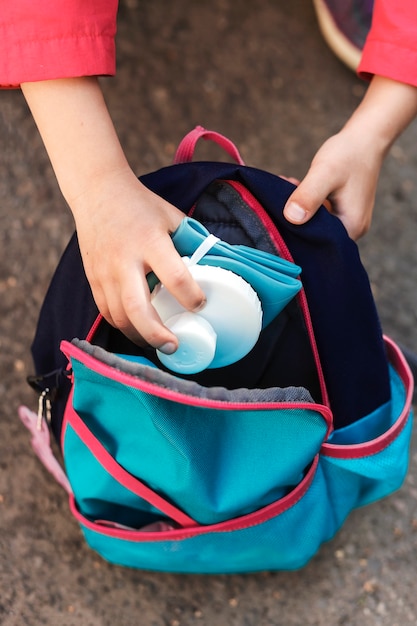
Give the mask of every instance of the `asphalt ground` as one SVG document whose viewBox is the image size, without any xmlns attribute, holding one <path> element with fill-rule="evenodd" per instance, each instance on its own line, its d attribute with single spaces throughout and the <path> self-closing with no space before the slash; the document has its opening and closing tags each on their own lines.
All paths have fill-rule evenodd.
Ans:
<svg viewBox="0 0 417 626">
<path fill-rule="evenodd" d="M 5 626 L 215 626 L 409 626 L 417 624 L 416 564 L 417 550 L 417 450 L 412 443 L 409 474 L 402 489 L 384 500 L 352 513 L 339 533 L 301 571 L 219 576 L 172 575 L 132 570 L 108 564 L 87 547 L 76 522 L 70 516 L 65 495 L 44 470 L 30 449 L 29 436 L 17 418 L 17 408 L 22 402 L 36 410 L 37 401 L 24 379 L 33 369 L 29 350 L 38 314 L 50 278 L 73 229 L 72 219 L 59 190 L 40 139 L 19 90 L 0 94 L 0 360 L 0 623 Z M 225 133 L 237 144 L 247 164 L 277 173 L 302 178 L 317 148 L 331 134 L 339 129 L 363 95 L 366 85 L 342 65 L 323 44 L 310 0 L 217 0 L 125 1 L 119 15 L 117 78 L 103 80 L 103 86 L 119 135 L 133 168 L 139 174 L 170 164 L 176 147 L 182 136 L 197 124 Z M 417 240 L 416 182 L 417 160 L 417 124 L 412 125 L 389 153 L 380 177 L 373 228 L 359 245 L 371 281 L 384 332 L 412 350 L 417 350 Z M 219 152 L 204 144 L 199 150 L 201 158 L 219 159 Z"/>
</svg>

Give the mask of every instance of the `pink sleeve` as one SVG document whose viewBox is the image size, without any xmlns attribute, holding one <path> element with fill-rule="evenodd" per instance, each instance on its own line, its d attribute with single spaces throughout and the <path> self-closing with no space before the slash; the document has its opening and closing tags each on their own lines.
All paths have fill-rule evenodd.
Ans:
<svg viewBox="0 0 417 626">
<path fill-rule="evenodd" d="M 118 0 L 0 0 L 0 87 L 16 87 L 25 82 L 62 78 L 95 75 L 113 75 L 115 71 L 115 45 L 116 21 Z"/>
<path fill-rule="evenodd" d="M 360 76 L 367 79 L 376 74 L 417 86 L 417 0 L 375 0 L 372 27 L 368 36 L 358 70 Z"/>
</svg>

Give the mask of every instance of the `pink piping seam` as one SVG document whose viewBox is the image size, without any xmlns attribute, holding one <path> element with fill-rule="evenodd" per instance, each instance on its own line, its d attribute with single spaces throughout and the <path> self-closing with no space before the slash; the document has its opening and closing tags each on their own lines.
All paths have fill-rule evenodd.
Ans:
<svg viewBox="0 0 417 626">
<path fill-rule="evenodd" d="M 192 527 L 197 525 L 198 523 L 182 511 L 164 499 L 138 479 L 123 468 L 117 462 L 87 427 L 77 414 L 72 407 L 72 391 L 67 403 L 66 416 L 67 424 L 70 425 L 82 442 L 93 455 L 104 469 L 120 484 L 131 492 L 147 501 L 176 522 L 183 527 Z"/>
<path fill-rule="evenodd" d="M 285 259 L 294 263 L 292 256 L 279 231 L 269 215 L 258 201 L 248 190 L 245 186 L 236 181 L 225 181 L 236 190 L 240 194 L 242 198 L 253 210 L 263 223 L 272 239 L 280 255 Z M 305 321 L 316 366 L 322 395 L 323 405 L 330 406 L 327 389 L 316 342 L 306 296 L 304 288 L 302 288 L 297 296 L 299 300 L 303 315 Z"/>
<path fill-rule="evenodd" d="M 263 207 L 251 193 L 247 190 L 245 186 L 236 181 L 229 180 L 225 181 L 236 190 L 240 194 L 242 198 L 253 210 L 265 226 L 277 249 L 284 259 L 294 262 L 290 252 L 273 221 Z M 307 300 L 303 287 L 297 296 L 303 313 L 317 370 L 322 397 L 323 404 L 330 409 L 330 404 L 326 385 L 315 337 Z M 86 340 L 91 342 L 99 325 L 103 318 L 101 314 L 99 314 L 93 324 L 86 338 Z M 198 127 L 194 130 L 206 130 L 201 127 Z M 194 210 L 195 206 L 190 210 L 190 217 Z M 331 417 L 332 422 L 334 417 Z"/>
<path fill-rule="evenodd" d="M 189 396 L 141 379 L 116 369 L 100 361 L 64 339 L 61 343 L 61 350 L 69 359 L 73 358 L 79 361 L 88 368 L 102 376 L 161 398 L 182 404 L 214 409 L 247 411 L 252 410 L 279 410 L 283 409 L 294 410 L 304 409 L 320 413 L 327 425 L 327 435 L 330 434 L 332 426 L 332 415 L 329 408 L 320 404 L 304 402 L 270 402 L 266 403 L 256 402 L 252 403 L 240 402 L 232 402 Z"/>
<path fill-rule="evenodd" d="M 227 532 L 243 530 L 250 527 L 264 523 L 281 514 L 296 504 L 305 494 L 314 479 L 320 455 L 316 455 L 312 465 L 303 480 L 293 491 L 283 498 L 257 511 L 244 516 L 209 526 L 198 526 L 159 532 L 146 532 L 108 528 L 90 521 L 83 516 L 78 510 L 73 496 L 71 495 L 69 500 L 72 513 L 81 525 L 93 531 L 116 539 L 137 542 L 171 541 L 182 540 L 203 534 L 214 532 Z M 389 358 L 400 377 L 407 391 L 405 405 L 403 410 L 393 426 L 384 434 L 371 442 L 348 446 L 339 446 L 332 444 L 324 444 L 321 451 L 326 456 L 331 456 L 335 458 L 358 458 L 380 452 L 393 441 L 404 427 L 408 419 L 411 407 L 413 388 L 413 378 L 409 367 L 399 349 L 391 339 L 384 337 Z"/>
<path fill-rule="evenodd" d="M 211 525 L 201 526 L 195 526 L 191 528 L 174 529 L 167 531 L 154 532 L 135 530 L 126 530 L 110 528 L 92 522 L 85 518 L 78 510 L 74 497 L 70 497 L 70 507 L 73 514 L 80 524 L 95 532 L 119 539 L 138 542 L 155 541 L 167 541 L 182 540 L 204 534 L 215 532 L 229 532 L 242 530 L 265 523 L 296 505 L 302 498 L 309 488 L 315 476 L 318 464 L 318 456 L 317 454 L 306 475 L 296 488 L 287 495 L 275 502 L 247 515 Z"/>
<path fill-rule="evenodd" d="M 378 437 L 368 442 L 341 446 L 336 444 L 326 443 L 322 445 L 320 453 L 322 456 L 343 459 L 355 459 L 376 454 L 380 452 L 392 443 L 398 436 L 401 431 L 406 425 L 411 409 L 414 385 L 412 373 L 407 362 L 396 344 L 389 337 L 384 337 L 386 347 L 389 360 L 400 377 L 406 390 L 406 397 L 403 409 L 399 417 L 387 431 Z"/>
<path fill-rule="evenodd" d="M 304 403 L 234 403 L 190 397 L 158 386 L 122 372 L 98 361 L 75 346 L 65 341 L 61 345 L 62 351 L 69 357 L 77 358 L 89 368 L 103 376 L 138 389 L 156 396 L 184 404 L 209 408 L 228 410 L 257 410 L 300 409 L 315 410 L 322 415 L 328 426 L 328 437 L 331 424 L 332 416 L 330 410 L 323 405 Z M 391 339 L 384 337 L 389 358 L 401 379 L 406 389 L 406 400 L 401 414 L 390 429 L 377 438 L 368 442 L 343 446 L 329 443 L 322 443 L 321 453 L 335 458 L 357 458 L 379 452 L 392 442 L 405 425 L 411 408 L 413 389 L 413 377 L 409 367 L 398 347 Z"/>
<path fill-rule="evenodd" d="M 86 337 L 86 341 L 91 342 L 99 326 L 103 319 L 103 317 L 101 313 L 99 313 L 96 318 L 93 324 Z"/>
</svg>

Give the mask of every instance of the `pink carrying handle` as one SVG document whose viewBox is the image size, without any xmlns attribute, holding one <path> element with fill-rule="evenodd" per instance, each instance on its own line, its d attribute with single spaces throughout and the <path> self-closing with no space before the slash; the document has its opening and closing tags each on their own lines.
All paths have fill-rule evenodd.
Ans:
<svg viewBox="0 0 417 626">
<path fill-rule="evenodd" d="M 217 132 L 208 130 L 201 126 L 197 126 L 185 136 L 179 145 L 174 158 L 174 164 L 191 162 L 193 158 L 196 145 L 199 139 L 210 140 L 216 143 L 222 148 L 240 165 L 245 165 L 245 164 L 237 148 L 232 141 L 223 135 Z"/>
</svg>

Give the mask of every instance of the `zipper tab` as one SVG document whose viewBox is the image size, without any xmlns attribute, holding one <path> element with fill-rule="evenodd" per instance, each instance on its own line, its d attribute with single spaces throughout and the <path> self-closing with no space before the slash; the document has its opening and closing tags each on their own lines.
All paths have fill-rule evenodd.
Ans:
<svg viewBox="0 0 417 626">
<path fill-rule="evenodd" d="M 36 427 L 38 431 L 42 431 L 42 424 L 44 416 L 49 426 L 51 422 L 51 402 L 49 396 L 49 388 L 46 388 L 40 395 L 38 401 L 38 406 L 37 423 Z"/>
</svg>

